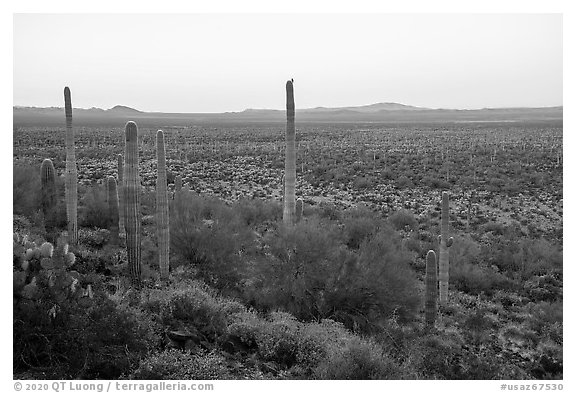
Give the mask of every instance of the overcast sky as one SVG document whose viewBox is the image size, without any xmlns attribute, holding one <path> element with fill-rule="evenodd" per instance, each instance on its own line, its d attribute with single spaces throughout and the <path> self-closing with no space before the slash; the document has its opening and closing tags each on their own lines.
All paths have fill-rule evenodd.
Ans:
<svg viewBox="0 0 576 393">
<path fill-rule="evenodd" d="M 435 108 L 532 107 L 562 105 L 562 16 L 558 14 L 275 14 L 116 15 L 90 14 L 77 15 L 18 14 L 14 18 L 14 105 L 33 106 L 63 106 L 63 87 L 71 87 L 73 107 L 109 107 L 123 105 L 146 111 L 179 112 L 214 112 L 237 111 L 249 108 L 285 108 L 285 80 L 294 78 L 296 108 L 363 105 L 379 102 L 393 102 Z"/>
</svg>

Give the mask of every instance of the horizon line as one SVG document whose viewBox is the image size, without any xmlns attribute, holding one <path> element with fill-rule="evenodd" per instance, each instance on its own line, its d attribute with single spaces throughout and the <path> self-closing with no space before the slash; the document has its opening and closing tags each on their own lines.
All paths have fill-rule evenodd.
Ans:
<svg viewBox="0 0 576 393">
<path fill-rule="evenodd" d="M 458 108 L 436 107 L 418 106 L 396 102 L 377 102 L 375 103 L 355 105 L 335 106 L 317 106 L 300 108 L 296 107 L 296 111 L 319 109 L 363 108 L 363 107 L 381 104 L 387 104 L 400 105 L 412 108 L 417 108 L 417 110 L 447 110 L 470 111 L 479 110 L 502 109 L 546 109 L 563 107 L 563 103 L 559 105 L 535 106 L 504 106 L 490 107 L 492 106 L 469 108 Z M 169 112 L 153 110 L 141 110 L 128 105 L 118 104 L 106 109 L 93 106 L 88 108 L 84 107 L 73 107 L 73 109 L 87 110 L 94 109 L 107 111 L 119 106 L 123 107 L 144 113 L 162 113 L 167 114 L 171 113 L 186 114 L 212 114 L 241 113 L 248 110 L 263 111 L 285 111 L 285 108 L 280 109 L 274 108 L 246 108 L 239 110 L 234 110 L 194 112 Z M 44 106 L 22 105 L 13 105 L 13 109 L 18 108 L 53 109 L 64 109 L 64 106 Z"/>
</svg>

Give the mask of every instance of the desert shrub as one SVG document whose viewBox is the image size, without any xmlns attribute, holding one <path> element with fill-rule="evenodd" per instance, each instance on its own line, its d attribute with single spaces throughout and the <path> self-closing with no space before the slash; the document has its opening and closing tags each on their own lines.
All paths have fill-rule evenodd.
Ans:
<svg viewBox="0 0 576 393">
<path fill-rule="evenodd" d="M 258 346 L 258 354 L 265 360 L 272 360 L 284 366 L 289 367 L 296 363 L 299 351 L 299 341 L 298 332 L 300 323 L 291 315 L 286 313 L 272 313 L 268 323 L 263 323 L 257 333 L 256 339 Z"/>
<path fill-rule="evenodd" d="M 500 270 L 515 273 L 519 279 L 526 279 L 534 275 L 543 275 L 550 272 L 561 271 L 563 262 L 561 248 L 544 239 L 530 239 L 526 237 L 520 237 L 508 227 L 503 236 L 489 238 L 489 244 L 482 248 L 482 255 L 487 262 L 492 265 L 496 265 Z"/>
<path fill-rule="evenodd" d="M 413 230 L 417 228 L 418 225 L 413 213 L 408 210 L 404 209 L 400 209 L 392 214 L 388 219 L 395 229 L 398 230 L 404 229 L 407 227 Z"/>
<path fill-rule="evenodd" d="M 381 220 L 375 217 L 374 213 L 364 206 L 359 206 L 347 211 L 343 217 L 345 242 L 348 247 L 354 249 L 358 249 L 363 241 L 368 237 L 374 234 L 382 224 Z"/>
<path fill-rule="evenodd" d="M 325 319 L 318 322 L 304 323 L 297 320 L 290 314 L 282 312 L 272 312 L 267 319 L 260 318 L 254 313 L 236 313 L 235 320 L 228 326 L 229 336 L 242 342 L 249 351 L 256 353 L 261 361 L 272 361 L 282 368 L 292 370 L 292 377 L 303 378 L 340 379 L 390 379 L 400 377 L 399 369 L 384 352 L 382 347 L 374 342 L 365 340 L 347 331 L 342 324 Z"/>
<path fill-rule="evenodd" d="M 325 202 L 321 202 L 318 207 L 317 210 L 318 214 L 320 218 L 326 218 L 332 220 L 339 220 L 340 218 L 340 212 L 337 207 L 333 204 Z"/>
<path fill-rule="evenodd" d="M 67 378 L 79 377 L 83 379 L 99 378 L 114 379 L 127 372 L 136 365 L 139 359 L 159 344 L 158 326 L 138 309 L 125 307 L 118 307 L 101 293 L 96 293 L 94 301 L 88 307 L 67 300 L 56 304 L 40 300 L 34 301 L 22 301 L 15 304 L 13 325 L 14 331 L 14 370 L 25 370 L 31 367 L 48 367 L 61 370 Z"/>
<path fill-rule="evenodd" d="M 97 249 L 101 249 L 104 245 L 108 243 L 110 239 L 110 231 L 107 229 L 89 229 L 81 228 L 78 232 L 78 242 L 81 244 L 94 250 Z"/>
<path fill-rule="evenodd" d="M 438 189 L 446 190 L 450 188 L 450 183 L 449 183 L 442 179 L 434 177 L 429 176 L 425 176 L 422 180 L 422 182 L 431 188 Z"/>
<path fill-rule="evenodd" d="M 490 222 L 483 225 L 482 224 L 481 230 L 484 232 L 491 232 L 495 235 L 498 236 L 502 236 L 505 232 L 505 227 L 502 223 Z"/>
<path fill-rule="evenodd" d="M 495 290 L 509 288 L 511 284 L 509 279 L 499 273 L 494 271 L 489 268 L 469 262 L 462 262 L 452 268 L 450 274 L 450 282 L 454 284 L 457 289 L 466 293 L 473 294 L 479 294 L 483 292 L 490 294 Z"/>
<path fill-rule="evenodd" d="M 279 203 L 275 202 L 264 201 L 260 199 L 252 199 L 252 200 L 244 198 L 238 201 L 233 207 L 235 213 L 239 215 L 243 223 L 248 226 L 254 226 L 269 221 L 279 221 L 282 217 L 282 208 Z"/>
<path fill-rule="evenodd" d="M 563 290 L 561 281 L 557 280 L 554 276 L 550 274 L 539 276 L 535 276 L 523 282 L 523 294 L 534 302 L 545 301 L 551 303 L 562 299 Z"/>
<path fill-rule="evenodd" d="M 92 185 L 86 189 L 82 198 L 78 206 L 78 225 L 83 227 L 96 228 L 101 228 L 108 229 L 110 221 L 108 211 L 108 206 L 106 201 L 105 188 L 99 185 Z"/>
<path fill-rule="evenodd" d="M 321 299 L 320 293 L 325 290 L 328 280 L 335 278 L 339 270 L 339 263 L 337 256 L 342 247 L 337 240 L 337 228 L 329 221 L 320 221 L 316 219 L 300 222 L 289 228 L 282 226 L 276 231 L 268 234 L 263 240 L 265 249 L 269 250 L 269 258 L 258 260 L 259 264 L 256 270 L 256 285 L 259 289 L 258 303 L 259 307 L 279 308 L 292 313 L 297 317 L 303 319 L 310 319 L 317 315 Z"/>
<path fill-rule="evenodd" d="M 547 337 L 554 342 L 561 345 L 563 341 L 562 329 L 563 323 L 563 301 L 557 301 L 552 303 L 544 302 L 531 303 L 529 306 L 529 310 L 530 316 L 527 321 L 527 327 L 530 329 L 535 331 L 541 337 Z"/>
<path fill-rule="evenodd" d="M 415 289 L 415 277 L 409 267 L 410 254 L 402 249 L 400 240 L 391 228 L 385 228 L 363 242 L 357 252 L 350 252 L 338 239 L 338 228 L 325 221 L 310 220 L 290 228 L 281 228 L 264 240 L 271 256 L 262 260 L 257 275 L 258 296 L 256 306 L 260 308 L 282 309 L 305 321 L 325 318 L 343 322 L 346 327 L 367 331 L 377 328 L 376 321 L 397 313 L 404 320 L 411 318 L 419 302 Z"/>
<path fill-rule="evenodd" d="M 386 379 L 401 379 L 405 377 L 404 370 L 388 355 L 383 350 L 380 346 L 373 342 L 363 340 L 358 337 L 353 337 L 341 348 L 334 348 L 329 354 L 317 367 L 314 371 L 314 377 L 321 379 L 329 379 L 348 380 L 353 379 L 357 380 Z"/>
<path fill-rule="evenodd" d="M 131 379 L 142 380 L 217 380 L 230 379 L 231 375 L 227 368 L 225 358 L 220 354 L 214 351 L 197 354 L 193 354 L 173 349 L 169 349 L 165 351 L 152 354 L 142 361 L 139 366 L 130 376 Z"/>
<path fill-rule="evenodd" d="M 339 277 L 338 285 L 325 295 L 326 301 L 334 311 L 335 316 L 329 315 L 325 317 L 341 321 L 348 327 L 356 326 L 364 330 L 370 329 L 370 325 L 375 321 L 397 315 L 403 320 L 411 320 L 419 304 L 419 299 L 415 292 L 416 279 L 414 273 L 409 266 L 411 259 L 410 253 L 403 249 L 399 236 L 389 227 L 382 227 L 378 233 L 363 242 L 359 249 L 355 263 L 347 263 L 344 274 Z"/>
<path fill-rule="evenodd" d="M 497 289 L 503 289 L 508 288 L 510 284 L 507 278 L 490 268 L 480 264 L 481 249 L 479 244 L 468 235 L 455 236 L 452 247 L 450 249 L 450 282 L 453 283 L 458 290 L 471 294 L 478 294 L 482 292 L 491 292 Z"/>
<path fill-rule="evenodd" d="M 197 266 L 200 274 L 207 282 L 222 290 L 234 293 L 238 291 L 238 287 L 244 272 L 245 255 L 250 254 L 255 246 L 253 230 L 229 207 L 225 206 L 222 202 L 191 195 L 184 195 L 175 203 L 170 222 L 171 246 L 174 253 L 179 255 L 185 260 Z"/>
<path fill-rule="evenodd" d="M 13 167 L 13 213 L 16 214 L 23 215 L 30 218 L 40 209 L 41 186 L 40 181 L 40 166 L 36 167 L 29 165 L 15 165 Z"/>
<path fill-rule="evenodd" d="M 403 175 L 399 177 L 396 182 L 396 186 L 401 189 L 412 187 L 413 187 L 413 183 L 407 176 Z"/>
<path fill-rule="evenodd" d="M 229 321 L 233 314 L 245 311 L 245 307 L 236 301 L 218 296 L 213 289 L 198 281 L 185 280 L 176 283 L 171 287 L 160 290 L 156 289 L 151 289 L 142 296 L 142 307 L 150 313 L 158 316 L 163 325 L 175 329 L 184 327 L 196 329 L 199 334 L 211 342 L 219 340 L 226 332 Z"/>
</svg>

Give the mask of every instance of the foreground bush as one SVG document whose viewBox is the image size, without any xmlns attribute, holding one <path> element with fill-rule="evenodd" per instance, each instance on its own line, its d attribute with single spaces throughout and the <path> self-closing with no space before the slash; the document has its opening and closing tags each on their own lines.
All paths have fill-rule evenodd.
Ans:
<svg viewBox="0 0 576 393">
<path fill-rule="evenodd" d="M 56 305 L 41 300 L 35 301 L 20 301 L 14 307 L 13 335 L 14 343 L 13 351 L 15 372 L 26 370 L 31 367 L 37 368 L 46 367 L 56 370 L 60 370 L 58 375 L 52 375 L 52 379 L 56 378 L 75 379 L 91 379 L 95 378 L 114 379 L 127 372 L 138 363 L 140 358 L 159 344 L 158 327 L 144 314 L 133 308 L 120 308 L 101 294 L 96 296 L 92 306 L 86 307 L 67 301 Z"/>
<path fill-rule="evenodd" d="M 198 354 L 193 354 L 173 349 L 170 349 L 163 352 L 159 352 L 152 355 L 143 360 L 135 371 L 130 375 L 130 379 L 156 380 L 219 380 L 230 379 L 231 376 L 226 366 L 225 358 L 214 352 Z"/>
<path fill-rule="evenodd" d="M 357 252 L 350 251 L 342 242 L 339 229 L 329 221 L 310 219 L 291 228 L 281 228 L 264 239 L 265 247 L 269 253 L 269 258 L 258 260 L 256 306 L 266 309 L 282 309 L 303 320 L 333 319 L 344 323 L 346 327 L 367 332 L 377 328 L 377 322 L 397 314 L 404 320 L 410 320 L 419 304 L 415 288 L 415 277 L 409 266 L 410 257 L 406 251 L 402 250 L 401 243 L 393 230 L 387 227 L 363 241 Z"/>
</svg>

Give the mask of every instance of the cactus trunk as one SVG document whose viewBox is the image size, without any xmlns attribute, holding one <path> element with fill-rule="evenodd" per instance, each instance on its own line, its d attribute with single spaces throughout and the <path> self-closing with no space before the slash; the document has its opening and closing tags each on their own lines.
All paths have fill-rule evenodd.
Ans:
<svg viewBox="0 0 576 393">
<path fill-rule="evenodd" d="M 107 197 L 108 209 L 110 224 L 109 228 L 111 235 L 111 244 L 115 245 L 118 244 L 119 236 L 119 200 L 118 196 L 116 180 L 112 175 L 107 178 Z"/>
<path fill-rule="evenodd" d="M 303 213 L 303 202 L 302 198 L 298 198 L 296 202 L 295 219 L 296 222 L 298 222 L 302 219 Z"/>
<path fill-rule="evenodd" d="M 133 285 L 139 288 L 141 281 L 141 245 L 140 222 L 140 202 L 139 197 L 140 181 L 138 169 L 138 131 L 137 126 L 134 122 L 130 121 L 126 124 L 125 131 L 125 157 L 124 180 L 124 213 L 125 219 L 126 241 L 129 268 Z"/>
<path fill-rule="evenodd" d="M 293 84 L 291 80 L 286 83 L 286 110 L 287 114 L 286 137 L 285 175 L 284 196 L 283 221 L 285 225 L 292 225 L 293 223 L 295 210 L 295 180 L 296 176 L 295 143 L 295 109 L 293 89 Z"/>
<path fill-rule="evenodd" d="M 53 242 L 56 237 L 55 230 L 56 226 L 57 202 L 57 197 L 55 177 L 55 170 L 52 162 L 50 159 L 46 159 L 42 162 L 41 169 L 41 199 L 42 209 L 44 216 L 44 223 L 48 241 Z"/>
<path fill-rule="evenodd" d="M 425 292 L 425 321 L 428 326 L 433 326 L 435 322 L 437 314 L 437 307 L 438 287 L 436 255 L 434 251 L 430 250 L 427 255 L 426 260 Z"/>
<path fill-rule="evenodd" d="M 448 194 L 445 190 L 442 194 L 441 221 L 441 231 L 439 249 L 439 286 L 440 290 L 439 295 L 440 304 L 444 304 L 447 302 L 448 294 L 449 270 L 449 248 L 452 244 L 453 239 L 448 237 L 449 229 L 449 198 Z"/>
<path fill-rule="evenodd" d="M 157 213 L 156 218 L 160 276 L 162 280 L 167 280 L 169 276 L 169 222 L 168 197 L 166 167 L 164 135 L 160 129 L 157 133 L 157 171 L 156 196 Z"/>
<path fill-rule="evenodd" d="M 181 196 L 182 186 L 182 177 L 179 175 L 178 174 L 175 178 L 174 187 L 174 195 L 173 199 L 174 199 L 176 203 L 180 203 L 179 202 Z"/>
<path fill-rule="evenodd" d="M 70 89 L 66 86 L 64 90 L 66 125 L 66 170 L 65 183 L 66 207 L 68 226 L 68 237 L 69 243 L 76 244 L 78 238 L 77 215 L 77 173 L 75 153 L 74 142 L 74 131 L 72 125 L 72 110 Z"/>
<path fill-rule="evenodd" d="M 118 204 L 119 220 L 118 224 L 119 228 L 119 234 L 125 233 L 125 228 L 123 195 L 124 163 L 123 157 L 120 153 L 117 157 L 118 165 L 118 185 L 117 183 Z"/>
</svg>

